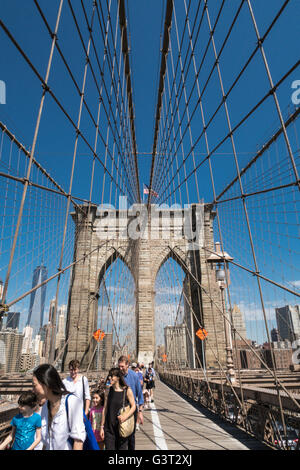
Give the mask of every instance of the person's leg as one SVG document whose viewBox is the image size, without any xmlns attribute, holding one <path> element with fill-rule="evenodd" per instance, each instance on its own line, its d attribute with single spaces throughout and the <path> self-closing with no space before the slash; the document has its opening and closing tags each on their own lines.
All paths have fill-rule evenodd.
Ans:
<svg viewBox="0 0 300 470">
<path fill-rule="evenodd" d="M 129 447 L 129 443 L 128 438 L 123 438 L 120 436 L 118 436 L 116 440 L 117 441 L 116 450 L 130 450 Z"/>
<path fill-rule="evenodd" d="M 153 402 L 153 384 L 152 381 L 149 387 L 149 401 L 152 402 Z"/>
<path fill-rule="evenodd" d="M 136 429 L 137 415 L 137 409 L 134 414 L 134 422 L 135 420 L 134 430 L 132 434 L 128 437 L 128 450 L 135 450 L 135 433 Z"/>
<path fill-rule="evenodd" d="M 116 445 L 115 434 L 110 432 L 111 431 L 105 430 L 105 435 L 104 442 L 106 451 L 107 450 L 116 450 Z"/>
<path fill-rule="evenodd" d="M 99 448 L 100 450 L 104 450 L 105 449 L 105 445 L 104 441 L 100 441 L 98 442 Z"/>
<path fill-rule="evenodd" d="M 141 429 L 140 428 L 139 426 L 140 424 L 140 416 L 141 415 L 137 414 L 136 429 L 137 430 Z"/>
</svg>

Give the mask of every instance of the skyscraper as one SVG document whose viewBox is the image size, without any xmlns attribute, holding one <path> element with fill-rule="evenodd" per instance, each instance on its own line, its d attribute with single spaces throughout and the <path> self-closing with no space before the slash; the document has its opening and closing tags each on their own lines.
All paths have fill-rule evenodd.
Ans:
<svg viewBox="0 0 300 470">
<path fill-rule="evenodd" d="M 6 325 L 6 329 L 10 328 L 13 329 L 17 329 L 19 328 L 20 316 L 20 312 L 8 312 L 7 317 Z"/>
<path fill-rule="evenodd" d="M 167 326 L 164 328 L 165 342 L 165 348 L 168 359 L 168 364 L 175 364 L 182 367 L 187 367 L 188 365 L 187 337 L 187 328 L 185 324 L 179 324 L 181 325 Z"/>
<path fill-rule="evenodd" d="M 39 331 L 43 324 L 44 312 L 45 301 L 46 295 L 46 284 L 31 293 L 29 311 L 26 326 L 30 325 L 33 330 L 33 336 L 39 333 Z M 33 288 L 40 284 L 47 279 L 48 272 L 45 266 L 41 265 L 41 266 L 36 267 L 33 274 L 32 287 Z"/>
<path fill-rule="evenodd" d="M 279 336 L 281 340 L 288 340 L 292 342 L 300 338 L 300 305 L 291 306 L 290 304 L 280 308 L 275 309 L 276 313 L 276 317 Z"/>
<path fill-rule="evenodd" d="M 22 354 L 29 353 L 31 352 L 32 348 L 33 330 L 29 325 L 28 325 L 24 328 L 23 333 L 22 353 Z"/>
<path fill-rule="evenodd" d="M 236 330 L 239 334 L 237 334 L 235 339 L 237 340 L 241 340 L 241 338 L 246 339 L 247 337 L 246 325 L 245 324 L 244 315 L 236 304 L 235 303 L 232 309 L 232 317 L 233 325 Z"/>
<path fill-rule="evenodd" d="M 23 339 L 24 338 L 23 334 L 13 331 L 7 330 L 0 333 L 0 368 L 2 371 L 2 373 L 7 373 L 18 372 L 19 366 L 19 359 L 21 354 Z"/>
<path fill-rule="evenodd" d="M 67 306 L 66 305 L 62 305 L 59 309 L 58 323 L 58 327 L 56 335 L 56 349 L 60 349 L 65 341 L 65 320 L 66 320 L 65 316 L 67 308 Z"/>
</svg>

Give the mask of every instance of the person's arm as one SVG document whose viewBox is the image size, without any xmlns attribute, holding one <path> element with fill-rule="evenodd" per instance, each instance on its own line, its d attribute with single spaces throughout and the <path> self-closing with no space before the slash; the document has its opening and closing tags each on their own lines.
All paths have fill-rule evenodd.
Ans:
<svg viewBox="0 0 300 470">
<path fill-rule="evenodd" d="M 94 411 L 91 409 L 89 412 L 88 419 L 91 424 L 91 425 L 93 429 L 94 418 L 93 420 L 94 415 Z"/>
<path fill-rule="evenodd" d="M 15 429 L 14 425 L 10 433 L 0 445 L 0 450 L 2 450 L 6 449 L 7 445 L 11 442 L 13 441 L 15 433 Z"/>
<path fill-rule="evenodd" d="M 136 409 L 136 406 L 134 396 L 132 391 L 130 387 L 128 387 L 127 392 L 127 397 L 130 405 L 130 409 L 128 413 L 124 413 L 123 415 L 119 415 L 118 418 L 119 422 L 122 423 L 128 419 L 129 417 L 133 415 Z"/>
<path fill-rule="evenodd" d="M 143 409 L 144 401 L 143 390 L 141 384 L 139 380 L 137 380 L 136 389 L 136 394 L 137 402 L 139 407 L 139 411 L 142 411 Z"/>
<path fill-rule="evenodd" d="M 90 406 L 91 401 L 87 399 L 86 398 L 85 405 L 85 413 L 87 417 L 89 412 Z"/>
<path fill-rule="evenodd" d="M 73 444 L 73 450 L 83 450 L 83 442 L 80 440 L 74 439 Z"/>
<path fill-rule="evenodd" d="M 138 415 L 139 422 L 142 426 L 144 423 L 143 417 L 144 401 L 143 388 L 139 381 L 137 389 Z"/>
<path fill-rule="evenodd" d="M 102 441 L 104 438 L 104 427 L 106 414 L 107 406 L 108 397 L 108 393 L 105 393 L 104 400 L 104 404 L 102 412 L 101 422 L 100 427 L 100 435 Z"/>
<path fill-rule="evenodd" d="M 70 395 L 68 400 L 69 410 L 69 420 L 70 432 L 69 437 L 73 438 L 73 450 L 82 450 L 83 446 L 83 442 L 85 441 L 86 435 L 85 427 L 83 417 L 83 412 L 79 410 L 82 409 L 81 400 L 74 395 Z"/>
<path fill-rule="evenodd" d="M 84 383 L 85 389 L 85 403 L 84 408 L 86 416 L 88 416 L 89 411 L 90 407 L 91 400 L 90 391 L 88 380 L 85 376 L 84 379 L 85 385 Z"/>
<path fill-rule="evenodd" d="M 25 450 L 32 450 L 40 443 L 41 439 L 41 428 L 36 428 L 36 434 L 35 439 L 31 446 Z"/>
</svg>

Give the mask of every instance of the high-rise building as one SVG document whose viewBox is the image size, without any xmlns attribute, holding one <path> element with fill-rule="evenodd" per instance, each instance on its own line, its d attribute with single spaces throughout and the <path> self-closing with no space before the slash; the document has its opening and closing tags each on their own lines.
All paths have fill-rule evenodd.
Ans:
<svg viewBox="0 0 300 470">
<path fill-rule="evenodd" d="M 46 291 L 47 287 L 45 283 L 44 285 L 39 288 L 31 293 L 29 310 L 28 317 L 26 325 L 30 325 L 33 330 L 33 336 L 39 333 L 40 328 L 43 326 L 44 314 L 45 301 L 46 297 Z M 32 284 L 32 288 L 33 288 L 45 281 L 47 278 L 48 273 L 45 266 L 42 265 L 35 268 L 33 275 Z"/>
<path fill-rule="evenodd" d="M 39 365 L 39 357 L 37 354 L 33 354 L 29 353 L 30 354 L 21 354 L 19 360 L 19 371 L 22 372 L 29 371 L 27 370 L 33 369 Z"/>
<path fill-rule="evenodd" d="M 165 353 L 165 345 L 158 345 L 156 349 L 156 358 L 160 361 L 162 360 L 163 356 Z"/>
<path fill-rule="evenodd" d="M 5 373 L 19 372 L 19 359 L 21 354 L 23 339 L 23 335 L 15 331 L 8 330 L 0 332 L 1 358 L 2 363 L 0 364 L 1 372 Z"/>
<path fill-rule="evenodd" d="M 26 326 L 23 331 L 23 337 L 22 350 L 22 354 L 25 354 L 31 352 L 32 348 L 33 332 L 33 331 L 32 327 L 28 326 Z"/>
<path fill-rule="evenodd" d="M 63 345 L 65 341 L 65 324 L 67 307 L 66 305 L 62 305 L 59 309 L 58 322 L 58 326 L 56 336 L 56 349 L 60 349 Z"/>
<path fill-rule="evenodd" d="M 164 327 L 165 342 L 165 346 L 166 352 L 168 359 L 168 364 L 175 364 L 182 367 L 187 367 L 188 365 L 187 335 L 187 329 L 185 324 L 180 324 L 182 325 L 168 326 Z"/>
<path fill-rule="evenodd" d="M 33 340 L 32 345 L 32 353 L 37 355 L 37 356 L 41 355 L 41 344 L 42 346 L 41 336 L 37 334 Z"/>
<path fill-rule="evenodd" d="M 276 315 L 277 324 L 280 340 L 289 340 L 291 343 L 296 340 L 300 338 L 300 305 L 290 306 L 292 305 L 286 305 L 286 306 L 275 309 Z"/>
<path fill-rule="evenodd" d="M 183 283 L 183 292 L 184 316 L 186 328 L 187 336 L 186 340 L 187 342 L 187 357 L 188 363 L 190 368 L 196 368 L 195 353 L 195 329 L 194 325 L 195 321 L 193 317 L 193 312 L 191 306 L 191 297 L 190 284 L 187 276 L 186 276 Z"/>
<path fill-rule="evenodd" d="M 11 329 L 17 329 L 19 328 L 20 318 L 20 312 L 8 312 L 7 316 L 6 325 L 6 329 L 10 328 Z"/>
<path fill-rule="evenodd" d="M 280 340 L 279 335 L 278 329 L 274 328 L 273 328 L 270 333 L 271 333 L 271 338 L 272 342 L 278 342 Z"/>
<path fill-rule="evenodd" d="M 43 326 L 40 331 L 40 334 L 42 346 L 42 351 L 41 356 L 47 359 L 48 359 L 49 355 L 50 339 L 50 327 L 48 322 L 47 324 L 43 325 Z"/>
<path fill-rule="evenodd" d="M 244 315 L 236 304 L 235 303 L 232 309 L 232 319 L 233 325 L 237 332 L 238 332 L 235 339 L 238 340 L 243 339 L 247 339 L 247 333 L 245 324 Z"/>
</svg>

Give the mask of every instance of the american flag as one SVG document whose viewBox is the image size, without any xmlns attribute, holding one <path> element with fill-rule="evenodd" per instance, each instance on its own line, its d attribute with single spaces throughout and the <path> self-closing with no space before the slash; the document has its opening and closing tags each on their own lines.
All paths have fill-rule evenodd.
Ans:
<svg viewBox="0 0 300 470">
<path fill-rule="evenodd" d="M 144 184 L 144 194 L 149 194 L 149 190 L 150 191 L 148 186 Z M 151 188 L 151 193 L 154 197 L 158 197 L 158 193 L 156 192 L 152 189 Z"/>
</svg>

